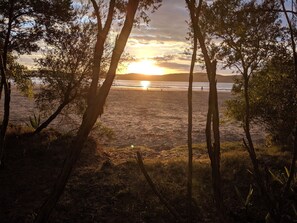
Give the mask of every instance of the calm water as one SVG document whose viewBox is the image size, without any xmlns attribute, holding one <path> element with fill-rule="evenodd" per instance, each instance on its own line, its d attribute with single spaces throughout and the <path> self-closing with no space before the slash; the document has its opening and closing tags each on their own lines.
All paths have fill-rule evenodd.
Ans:
<svg viewBox="0 0 297 223">
<path fill-rule="evenodd" d="M 113 84 L 113 88 L 117 88 L 136 89 L 153 89 L 158 90 L 156 89 L 165 90 L 177 90 L 186 91 L 188 88 L 188 82 L 166 81 L 149 81 L 127 80 L 115 80 Z M 207 82 L 193 82 L 193 90 L 195 91 L 199 91 L 203 90 L 208 91 L 209 89 L 209 83 Z M 232 88 L 233 84 L 234 83 L 217 83 L 217 87 L 218 91 L 225 91 L 230 92 Z"/>
<path fill-rule="evenodd" d="M 175 90 L 182 91 L 186 91 L 188 88 L 188 82 L 168 81 L 149 81 L 129 80 L 114 80 L 113 86 L 112 87 L 116 89 L 137 89 L 152 90 L 177 91 Z M 207 82 L 193 82 L 193 91 L 208 91 L 209 89 L 209 83 Z M 231 92 L 232 87 L 234 83 L 217 83 L 217 87 L 218 91 L 222 91 Z M 37 84 L 42 84 L 42 82 L 40 78 L 31 78 L 34 83 Z"/>
</svg>

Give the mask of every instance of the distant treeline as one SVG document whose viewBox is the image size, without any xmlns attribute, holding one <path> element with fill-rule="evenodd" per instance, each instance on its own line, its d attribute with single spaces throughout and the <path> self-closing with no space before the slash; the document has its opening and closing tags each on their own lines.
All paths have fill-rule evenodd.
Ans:
<svg viewBox="0 0 297 223">
<path fill-rule="evenodd" d="M 184 73 L 179 73 L 163 75 L 152 75 L 136 74 L 132 73 L 134 74 L 127 74 L 117 75 L 117 79 L 120 80 L 140 80 L 159 81 L 188 81 L 189 75 L 190 74 Z M 217 81 L 221 83 L 233 83 L 236 76 L 237 75 L 222 76 L 224 75 L 217 75 Z M 194 76 L 194 82 L 208 82 L 207 74 L 205 73 L 195 73 Z"/>
</svg>

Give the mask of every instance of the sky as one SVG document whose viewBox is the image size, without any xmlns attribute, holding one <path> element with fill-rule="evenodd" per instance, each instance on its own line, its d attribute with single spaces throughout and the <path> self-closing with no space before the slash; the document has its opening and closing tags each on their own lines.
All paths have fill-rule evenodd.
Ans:
<svg viewBox="0 0 297 223">
<path fill-rule="evenodd" d="M 188 31 L 188 26 L 186 22 L 189 16 L 183 0 L 163 0 L 162 6 L 154 13 L 149 13 L 150 20 L 149 24 L 142 24 L 138 27 L 133 28 L 132 32 L 126 46 L 125 52 L 135 59 L 133 62 L 125 64 L 125 66 L 118 70 L 118 73 L 137 73 L 158 75 L 172 73 L 188 73 L 190 67 L 191 57 L 189 49 L 189 41 L 186 39 Z M 22 63 L 32 67 L 34 63 L 33 63 L 32 59 L 40 56 L 40 54 L 33 54 L 21 56 L 21 61 Z M 201 66 L 197 65 L 195 72 L 201 72 L 202 70 Z M 229 73 L 227 72 L 222 71 L 219 73 Z"/>
<path fill-rule="evenodd" d="M 185 2 L 182 0 L 164 0 L 161 7 L 157 11 L 150 15 L 151 22 L 147 25 L 143 24 L 138 28 L 134 28 L 131 34 L 125 51 L 138 60 L 131 64 L 126 71 L 129 72 L 139 69 L 137 65 L 147 67 L 151 65 L 155 68 L 151 70 L 156 74 L 165 73 L 176 73 L 183 72 L 181 73 L 189 72 L 190 56 L 185 54 L 188 47 L 189 49 L 189 43 L 186 39 L 188 28 L 186 21 L 188 18 L 188 13 L 185 7 Z M 145 72 L 149 73 L 149 69 Z"/>
</svg>

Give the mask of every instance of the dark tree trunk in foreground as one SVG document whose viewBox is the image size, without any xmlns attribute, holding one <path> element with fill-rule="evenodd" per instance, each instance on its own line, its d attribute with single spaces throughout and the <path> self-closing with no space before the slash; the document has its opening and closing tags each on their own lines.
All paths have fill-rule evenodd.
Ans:
<svg viewBox="0 0 297 223">
<path fill-rule="evenodd" d="M 202 0 L 199 1 L 198 6 L 196 6 L 196 0 L 186 0 L 187 5 L 190 12 L 191 20 L 193 28 L 195 31 L 193 38 L 198 40 L 203 56 L 206 67 L 209 83 L 210 88 L 209 97 L 209 101 L 206 126 L 206 138 L 209 157 L 210 157 L 212 173 L 212 180 L 214 196 L 215 203 L 218 214 L 221 222 L 228 222 L 227 219 L 223 202 L 223 198 L 221 190 L 222 186 L 221 182 L 220 165 L 220 142 L 219 121 L 218 100 L 217 96 L 216 79 L 216 61 L 212 59 L 209 55 L 205 42 L 204 36 L 202 32 L 201 28 L 199 24 L 199 18 L 202 6 Z M 213 143 L 212 137 L 213 135 L 214 141 Z"/>
<path fill-rule="evenodd" d="M 47 128 L 48 125 L 58 116 L 68 103 L 69 102 L 65 101 L 64 102 L 60 104 L 53 114 L 49 116 L 47 120 L 43 122 L 40 126 L 37 127 L 33 133 L 33 135 L 38 134 L 44 129 Z"/>
<path fill-rule="evenodd" d="M 162 204 L 167 208 L 169 212 L 173 215 L 177 222 L 183 222 L 181 217 L 174 207 L 169 203 L 159 191 L 149 175 L 146 170 L 145 166 L 144 166 L 142 157 L 139 151 L 135 154 L 137 155 L 137 159 L 138 165 L 144 176 L 146 180 L 156 196 L 157 196 Z"/>
<path fill-rule="evenodd" d="M 197 49 L 198 45 L 197 38 L 193 38 L 193 50 L 191 62 L 189 78 L 188 97 L 188 175 L 187 184 L 188 214 L 188 222 L 192 222 L 193 221 L 192 206 L 192 189 L 193 167 L 193 163 L 192 132 L 193 125 L 192 120 L 193 113 L 192 104 L 192 96 L 193 80 L 193 76 L 195 64 L 197 56 Z M 196 27 L 192 26 L 192 29 L 194 36 L 198 36 L 197 35 Z"/>
<path fill-rule="evenodd" d="M 1 125 L 0 140 L 0 168 L 3 164 L 3 160 L 5 148 L 5 138 L 8 124 L 9 120 L 10 108 L 10 100 L 11 90 L 10 85 L 7 80 L 7 65 L 8 49 L 10 38 L 12 28 L 13 16 L 14 1 L 10 1 L 9 7 L 9 11 L 8 26 L 3 48 L 3 53 L 0 58 L 1 62 L 0 63 L 1 74 L 0 91 L 0 99 L 2 94 L 3 88 L 4 90 L 4 107 L 3 120 Z"/>
<path fill-rule="evenodd" d="M 289 17 L 286 9 L 285 4 L 283 0 L 280 0 L 285 17 L 288 24 L 290 36 L 291 44 L 292 48 L 293 60 L 294 64 L 295 82 L 295 89 L 297 89 L 297 61 L 296 44 L 294 36 L 294 30 L 292 26 L 292 22 Z M 293 150 L 293 154 L 290 168 L 289 175 L 284 191 L 284 196 L 288 196 L 287 195 L 290 189 L 294 176 L 296 172 L 297 149 L 297 121 L 295 121 L 294 136 Z M 297 99 L 297 98 L 295 99 L 296 101 Z"/>
<path fill-rule="evenodd" d="M 210 87 L 208 107 L 209 106 L 207 117 L 206 131 L 206 136 L 208 152 L 211 161 L 212 173 L 212 180 L 215 202 L 221 222 L 228 222 L 225 211 L 225 207 L 223 203 L 222 186 L 221 180 L 220 165 L 220 142 L 219 121 L 219 117 L 218 102 L 216 80 L 216 61 L 212 61 L 210 64 L 210 68 L 211 72 L 209 74 L 209 85 Z M 213 136 L 213 141 L 212 139 Z"/>
<path fill-rule="evenodd" d="M 126 18 L 122 29 L 120 34 L 118 38 L 113 52 L 111 61 L 107 77 L 102 86 L 99 90 L 94 96 L 90 95 L 93 100 L 88 100 L 88 106 L 85 113 L 80 127 L 78 131 L 77 135 L 73 141 L 70 146 L 70 152 L 65 162 L 61 173 L 58 179 L 52 192 L 49 197 L 43 205 L 40 210 L 35 220 L 35 223 L 47 222 L 52 211 L 64 190 L 66 184 L 74 166 L 78 159 L 81 151 L 86 141 L 89 134 L 99 115 L 101 115 L 103 111 L 103 107 L 113 81 L 119 60 L 122 54 L 133 26 L 135 14 L 139 4 L 139 0 L 129 0 L 127 7 Z M 98 54 L 97 50 L 100 50 L 96 43 L 95 55 L 97 52 Z M 100 61 L 94 61 L 97 66 Z M 112 15 L 114 8 L 114 4 L 112 9 Z M 96 82 L 96 77 L 91 81 L 95 80 Z M 111 3 L 115 3 L 112 0 Z M 102 22 L 98 20 L 98 23 Z M 94 88 L 90 88 L 90 92 L 91 90 Z M 97 36 L 100 38 L 100 35 Z M 111 18 L 113 17 L 111 14 Z"/>
<path fill-rule="evenodd" d="M 0 131 L 0 167 L 3 166 L 3 161 L 5 149 L 5 138 L 8 124 L 9 120 L 10 108 L 10 98 L 11 92 L 10 85 L 11 84 L 7 83 L 6 76 L 6 72 L 2 57 L 0 57 L 0 64 L 2 79 L 1 81 L 3 82 L 4 90 L 4 112 L 3 119 Z"/>
<path fill-rule="evenodd" d="M 264 201 L 267 208 L 274 222 L 279 222 L 280 220 L 280 216 L 277 210 L 276 203 L 272 198 L 270 195 L 265 183 L 264 178 L 261 172 L 255 149 L 251 135 L 250 130 L 250 108 L 249 87 L 249 77 L 245 71 L 243 75 L 244 87 L 245 111 L 244 121 L 243 119 L 244 130 L 247 142 L 246 142 L 244 138 L 244 144 L 249 154 L 251 161 L 252 161 L 254 177 L 259 188 Z"/>
</svg>

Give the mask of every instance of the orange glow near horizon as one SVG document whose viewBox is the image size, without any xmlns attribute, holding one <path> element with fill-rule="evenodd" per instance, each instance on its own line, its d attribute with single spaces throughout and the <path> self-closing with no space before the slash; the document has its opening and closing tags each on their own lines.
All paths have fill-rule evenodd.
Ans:
<svg viewBox="0 0 297 223">
<path fill-rule="evenodd" d="M 151 60 L 140 60 L 142 61 L 133 62 L 128 65 L 127 69 L 127 73 L 135 73 L 149 75 L 161 75 L 165 74 L 165 70 L 155 64 L 155 61 Z"/>
</svg>

